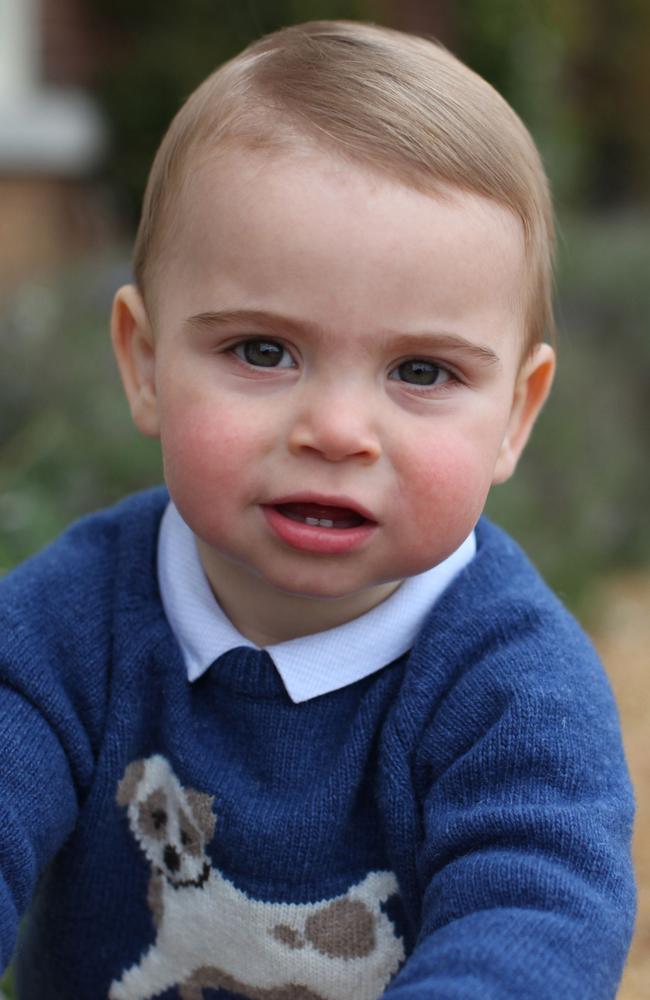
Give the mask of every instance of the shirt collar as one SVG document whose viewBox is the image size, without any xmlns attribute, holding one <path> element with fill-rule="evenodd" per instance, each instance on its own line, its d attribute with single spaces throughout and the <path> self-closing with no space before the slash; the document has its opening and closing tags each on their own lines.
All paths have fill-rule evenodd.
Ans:
<svg viewBox="0 0 650 1000">
<path fill-rule="evenodd" d="M 472 559 L 477 549 L 473 531 L 456 551 L 440 564 L 421 574 L 406 579 L 389 598 L 362 616 L 338 627 L 264 647 L 271 657 L 292 701 L 298 703 L 339 689 L 374 673 L 407 651 L 411 646 L 432 606 L 455 577 Z M 234 627 L 215 599 L 200 561 L 193 534 L 170 501 L 161 521 L 158 544 L 158 580 L 164 609 L 171 628 L 180 646 L 190 682 L 195 681 L 223 654 L 236 647 L 258 648 Z"/>
</svg>

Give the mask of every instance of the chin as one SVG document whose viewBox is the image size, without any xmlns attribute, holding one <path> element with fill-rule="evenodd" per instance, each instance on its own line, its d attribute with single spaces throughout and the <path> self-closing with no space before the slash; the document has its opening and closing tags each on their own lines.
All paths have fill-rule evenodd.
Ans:
<svg viewBox="0 0 650 1000">
<path fill-rule="evenodd" d="M 279 591 L 290 596 L 311 600 L 336 601 L 352 597 L 362 591 L 370 590 L 379 585 L 374 581 L 360 580 L 354 576 L 347 577 L 341 573 L 339 568 L 328 571 L 324 569 L 318 574 L 311 572 L 302 574 L 293 572 L 290 577 L 272 575 L 263 577 L 267 584 Z"/>
</svg>

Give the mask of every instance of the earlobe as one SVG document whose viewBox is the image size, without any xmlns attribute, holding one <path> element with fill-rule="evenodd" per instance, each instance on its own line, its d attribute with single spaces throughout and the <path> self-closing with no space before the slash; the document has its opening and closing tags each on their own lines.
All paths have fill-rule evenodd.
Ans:
<svg viewBox="0 0 650 1000">
<path fill-rule="evenodd" d="M 539 343 L 532 351 L 522 365 L 517 379 L 509 421 L 494 470 L 493 485 L 505 482 L 513 474 L 537 418 L 551 389 L 555 370 L 555 353 L 549 344 Z"/>
<path fill-rule="evenodd" d="M 114 299 L 111 322 L 111 337 L 115 354 L 134 423 L 143 434 L 154 437 L 159 436 L 159 424 L 155 376 L 155 342 L 143 298 L 135 285 L 125 285 L 118 290 Z"/>
</svg>

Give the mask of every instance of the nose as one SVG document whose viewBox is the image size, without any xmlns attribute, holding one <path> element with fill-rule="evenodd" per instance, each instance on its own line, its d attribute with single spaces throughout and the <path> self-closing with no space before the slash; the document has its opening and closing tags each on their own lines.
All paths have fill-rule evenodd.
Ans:
<svg viewBox="0 0 650 1000">
<path fill-rule="evenodd" d="M 289 437 L 289 449 L 293 455 L 311 453 L 331 462 L 341 462 L 352 458 L 370 465 L 379 458 L 381 451 L 378 429 L 369 400 L 363 398 L 363 394 L 350 387 L 344 392 L 323 388 L 311 388 L 306 392 L 296 418 L 292 425 Z"/>
</svg>

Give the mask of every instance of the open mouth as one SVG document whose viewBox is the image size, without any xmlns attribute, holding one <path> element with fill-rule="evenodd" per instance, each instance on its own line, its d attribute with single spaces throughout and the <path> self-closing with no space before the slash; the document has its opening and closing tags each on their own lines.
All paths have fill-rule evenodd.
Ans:
<svg viewBox="0 0 650 1000">
<path fill-rule="evenodd" d="M 281 515 L 293 521 L 315 527 L 338 530 L 356 528 L 362 525 L 372 523 L 360 513 L 350 508 L 306 502 L 280 503 L 275 508 Z"/>
<path fill-rule="evenodd" d="M 347 555 L 369 544 L 380 525 L 372 516 L 359 505 L 345 497 L 314 496 L 279 497 L 272 503 L 262 505 L 262 511 L 271 530 L 286 547 L 317 555 L 331 556 Z"/>
</svg>

